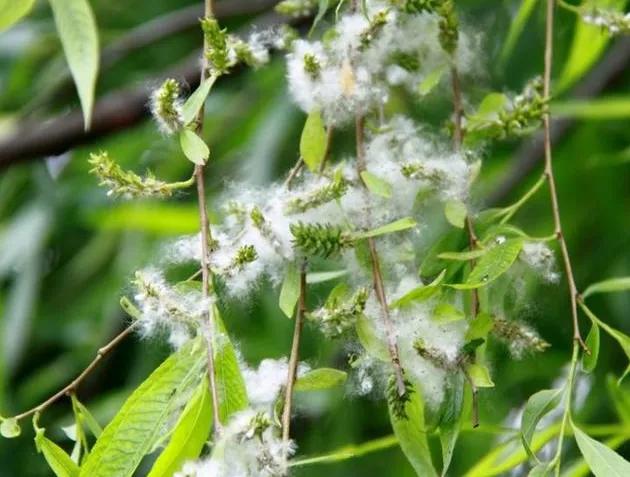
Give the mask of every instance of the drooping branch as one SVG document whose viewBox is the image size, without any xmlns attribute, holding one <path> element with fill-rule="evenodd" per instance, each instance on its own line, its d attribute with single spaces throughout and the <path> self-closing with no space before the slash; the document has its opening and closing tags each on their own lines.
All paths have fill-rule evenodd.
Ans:
<svg viewBox="0 0 630 477">
<path fill-rule="evenodd" d="M 82 113 L 79 109 L 42 121 L 29 121 L 18 125 L 16 131 L 0 141 L 0 170 L 17 163 L 61 154 L 75 147 L 114 133 L 128 129 L 140 123 L 149 115 L 148 107 L 151 85 L 162 83 L 164 79 L 170 77 L 178 79 L 194 88 L 199 84 L 199 55 L 195 54 L 173 67 L 154 77 L 146 79 L 142 85 L 125 88 L 112 92 L 96 102 L 93 113 L 92 127 L 88 132 L 84 131 Z M 267 13 L 258 17 L 250 24 L 237 33 L 245 35 L 253 29 L 264 29 L 285 23 L 285 19 L 276 13 Z"/>
<path fill-rule="evenodd" d="M 548 109 L 543 116 L 544 140 L 545 173 L 549 186 L 550 197 L 556 238 L 560 246 L 569 288 L 574 341 L 580 344 L 584 350 L 589 351 L 580 335 L 577 310 L 578 291 L 575 282 L 571 261 L 562 227 L 559 207 L 559 203 L 553 166 L 550 114 Z M 544 97 L 548 100 L 551 96 L 551 75 L 553 56 L 553 41 L 555 0 L 547 0 L 547 11 L 544 60 Z"/>
<path fill-rule="evenodd" d="M 604 91 L 620 77 L 627 69 L 630 64 L 630 38 L 619 39 L 602 60 L 573 91 L 572 96 L 585 99 L 595 97 Z M 541 132 L 526 142 L 516 151 L 513 166 L 486 201 L 489 206 L 496 206 L 506 199 L 512 190 L 526 177 L 533 172 L 544 158 L 544 132 Z M 550 137 L 552 143 L 557 143 L 570 132 L 577 122 L 573 119 L 561 118 L 563 119 L 550 119 Z"/>
</svg>

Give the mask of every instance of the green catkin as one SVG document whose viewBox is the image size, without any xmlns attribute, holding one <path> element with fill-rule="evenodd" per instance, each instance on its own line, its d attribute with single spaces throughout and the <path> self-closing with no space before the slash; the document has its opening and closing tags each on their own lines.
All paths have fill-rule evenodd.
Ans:
<svg viewBox="0 0 630 477">
<path fill-rule="evenodd" d="M 514 353 L 518 355 L 525 352 L 543 352 L 551 345 L 544 340 L 534 331 L 529 327 L 521 323 L 515 321 L 511 321 L 504 318 L 495 318 L 492 334 L 507 344 Z"/>
<path fill-rule="evenodd" d="M 301 213 L 329 202 L 340 199 L 348 190 L 348 182 L 340 174 L 336 174 L 333 180 L 329 183 L 305 195 L 292 199 L 287 206 L 287 213 Z"/>
<path fill-rule="evenodd" d="M 334 338 L 339 337 L 348 331 L 354 328 L 358 319 L 364 312 L 368 296 L 368 291 L 364 288 L 360 288 L 346 301 L 334 300 L 315 311 L 307 315 L 308 318 L 318 323 L 322 331 L 327 337 Z"/>
<path fill-rule="evenodd" d="M 388 380 L 386 391 L 386 396 L 390 409 L 392 415 L 398 420 L 408 420 L 408 415 L 406 409 L 407 403 L 411 401 L 411 395 L 415 392 L 411 383 L 411 382 L 406 379 L 403 380 L 405 391 L 402 395 L 399 393 L 396 375 L 391 375 Z"/>
<path fill-rule="evenodd" d="M 219 75 L 227 73 L 231 65 L 229 58 L 227 38 L 228 36 L 225 29 L 221 29 L 216 19 L 212 18 L 205 18 L 201 20 L 201 25 L 207 47 L 205 54 L 208 61 L 210 70 L 215 74 Z"/>
<path fill-rule="evenodd" d="M 341 252 L 345 248 L 349 246 L 352 242 L 347 233 L 340 227 L 327 224 L 322 224 L 318 223 L 312 224 L 306 224 L 302 222 L 299 222 L 290 224 L 290 230 L 293 236 L 293 243 L 295 247 L 307 255 L 316 256 L 320 256 L 326 258 L 333 256 Z"/>
</svg>

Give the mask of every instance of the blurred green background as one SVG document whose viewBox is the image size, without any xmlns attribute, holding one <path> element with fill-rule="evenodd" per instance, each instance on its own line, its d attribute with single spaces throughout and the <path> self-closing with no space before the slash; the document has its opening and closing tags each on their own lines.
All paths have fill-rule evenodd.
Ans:
<svg viewBox="0 0 630 477">
<path fill-rule="evenodd" d="M 4 417 L 29 408 L 65 385 L 127 321 L 118 304 L 121 294 L 130 293 L 129 280 L 136 269 L 159 260 L 162 245 L 177 235 L 194 232 L 198 226 L 194 193 L 183 193 L 167 203 L 110 201 L 88 173 L 88 152 L 106 150 L 122 165 L 140 171 L 149 168 L 161 177 L 176 180 L 187 178 L 192 170 L 172 139 L 163 137 L 148 120 L 132 127 L 71 150 L 59 157 L 40 157 L 2 169 L 0 177 L 0 409 Z M 576 16 L 559 10 L 557 21 L 555 75 L 564 89 L 558 96 L 571 124 L 555 142 L 555 160 L 562 217 L 579 288 L 610 276 L 630 275 L 630 93 L 629 42 L 591 31 L 601 44 L 591 40 L 576 44 Z M 295 162 L 304 115 L 288 99 L 282 55 L 277 55 L 270 65 L 256 72 L 240 72 L 219 82 L 207 103 L 205 137 L 213 152 L 208 172 L 210 208 L 226 182 L 244 179 L 261 185 L 282 178 Z M 483 429 L 504 424 L 506 417 L 534 392 L 552 384 L 570 357 L 571 334 L 566 281 L 549 286 L 524 273 L 511 276 L 519 289 L 515 314 L 535 326 L 552 346 L 546 353 L 513 361 L 502 347 L 492 348 L 494 389 L 481 392 L 481 430 L 464 432 L 457 447 L 450 475 L 459 476 L 497 443 L 497 437 Z M 0 35 L 0 144 L 30 121 L 40 121 L 79 107 L 73 88 L 55 86 L 66 72 L 49 7 L 42 1 L 25 21 Z M 508 56 L 501 55 L 520 0 L 466 0 L 457 2 L 464 25 L 482 35 L 483 50 L 479 58 L 481 74 L 464 80 L 463 90 L 470 105 L 476 104 L 488 91 L 519 91 L 527 80 L 541 72 L 544 11 L 539 1 Z M 383 401 L 341 390 L 303 398 L 294 428 L 301 454 L 323 453 L 349 443 L 358 443 L 392 433 Z M 79 388 L 79 397 L 104 425 L 133 389 L 169 352 L 162 343 L 132 337 L 119 346 Z M 278 310 L 276 294 L 263 289 L 246 303 L 228 303 L 225 321 L 245 360 L 253 365 L 263 358 L 287 355 L 293 326 Z M 99 74 L 98 97 L 131 85 L 157 86 L 150 79 L 199 50 L 200 34 L 194 26 L 154 42 L 115 61 Z M 541 174 L 540 152 L 522 153 L 530 138 L 485 146 L 483 169 L 472 203 L 480 208 L 498 194 L 500 204 L 509 204 Z M 116 0 L 91 0 L 105 47 L 149 20 L 196 3 L 183 0 L 131 2 Z M 623 352 L 605 335 L 597 370 L 579 420 L 592 424 L 618 421 L 605 384 L 608 375 L 619 376 L 627 364 Z M 410 476 L 414 473 L 397 447 L 336 465 L 307 467 L 294 473 L 298 476 Z M 33 445 L 31 428 L 26 421 L 20 439 L 0 440 L 0 477 L 52 475 Z M 445 88 L 423 103 L 395 92 L 390 111 L 413 115 L 439 129 L 449 115 L 449 97 Z M 339 343 L 324 341 L 316 329 L 307 326 L 301 356 L 312 364 L 347 368 L 346 351 Z M 630 294 L 594 296 L 591 307 L 605 321 L 629 334 L 630 330 Z M 544 188 L 515 220 L 532 235 L 546 235 L 552 231 L 548 194 Z M 41 421 L 54 439 L 67 449 L 71 444 L 59 428 L 72 422 L 69 402 L 64 400 L 47 410 Z M 615 99 L 607 105 L 570 103 L 581 83 L 600 80 L 597 97 Z M 526 155 L 534 171 L 523 174 L 506 190 L 503 181 L 522 165 Z M 351 135 L 341 136 L 333 157 L 351 150 Z M 225 24 L 235 28 L 253 20 L 247 15 L 233 18 Z M 329 287 L 322 285 L 309 296 L 313 304 L 322 299 Z M 612 73 L 601 66 L 620 56 L 622 61 Z M 443 225 L 428 226 L 437 235 Z M 619 452 L 630 455 L 627 443 Z M 584 334 L 589 325 L 582 319 Z"/>
</svg>

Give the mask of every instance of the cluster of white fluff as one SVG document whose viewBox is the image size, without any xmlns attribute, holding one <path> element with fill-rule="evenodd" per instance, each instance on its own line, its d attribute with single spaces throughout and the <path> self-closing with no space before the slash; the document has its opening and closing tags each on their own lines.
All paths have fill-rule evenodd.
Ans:
<svg viewBox="0 0 630 477">
<path fill-rule="evenodd" d="M 520 256 L 522 260 L 539 274 L 546 282 L 552 283 L 556 283 L 560 280 L 560 275 L 556 268 L 555 256 L 552 250 L 543 242 L 533 242 L 525 242 Z"/>
<path fill-rule="evenodd" d="M 329 35 L 322 41 L 296 41 L 288 58 L 288 76 L 290 92 L 298 105 L 308 113 L 319 108 L 329 124 L 342 124 L 348 122 L 358 113 L 365 113 L 386 102 L 390 86 L 401 86 L 416 94 L 420 85 L 427 76 L 447 67 L 454 61 L 462 73 L 470 72 L 475 65 L 473 52 L 478 44 L 478 38 L 461 32 L 455 57 L 451 59 L 442 49 L 438 41 L 439 28 L 437 15 L 428 13 L 416 14 L 406 14 L 390 8 L 383 1 L 367 1 L 367 13 L 347 14 L 340 18 Z"/>
<path fill-rule="evenodd" d="M 626 34 L 630 33 L 630 13 L 624 13 L 612 10 L 609 10 L 598 8 L 587 9 L 582 16 L 583 22 L 594 25 L 606 30 L 612 35 Z"/>
<path fill-rule="evenodd" d="M 248 409 L 234 414 L 223 430 L 219 441 L 215 443 L 211 456 L 205 459 L 186 463 L 180 471 L 176 473 L 174 477 L 278 477 L 286 475 L 287 469 L 287 458 L 293 454 L 295 449 L 292 441 L 285 445 L 278 434 L 277 429 L 270 425 L 270 419 L 268 415 Z"/>
<path fill-rule="evenodd" d="M 416 194 L 425 189 L 434 190 L 437 197 L 444 200 L 452 198 L 465 199 L 468 194 L 473 168 L 461 154 L 450 152 L 436 140 L 427 139 L 428 135 L 416 127 L 409 118 L 395 117 L 367 139 L 365 157 L 367 170 L 391 185 L 391 197 L 385 198 L 367 192 L 360 182 L 353 159 L 341 162 L 333 172 L 329 170 L 322 176 L 307 174 L 297 180 L 290 190 L 283 184 L 257 189 L 245 184 L 233 184 L 227 187 L 223 206 L 226 216 L 222 223 L 213 227 L 213 244 L 209 259 L 212 269 L 226 281 L 228 294 L 239 297 L 245 295 L 259 284 L 262 277 L 267 277 L 275 285 L 281 281 L 286 264 L 296 258 L 290 227 L 292 223 L 318 223 L 343 226 L 355 231 L 371 229 L 417 213 L 414 209 Z M 202 259 L 199 234 L 179 239 L 170 245 L 164 256 L 167 262 L 198 262 Z M 334 182 L 337 176 L 347 185 L 341 197 L 297 212 L 292 206 L 297 201 L 307 202 L 318 191 Z M 393 246 L 382 247 L 386 262 L 401 263 L 401 246 L 405 236 L 397 235 L 382 239 Z M 255 247 L 256 259 L 235 267 L 235 259 L 241 247 Z M 354 253 L 350 251 L 342 255 L 343 262 L 350 270 L 358 267 Z M 422 169 L 421 173 L 407 177 L 403 172 L 406 165 Z M 405 274 L 406 268 L 401 264 L 399 272 Z M 365 277 L 365 272 L 353 276 Z"/>
<path fill-rule="evenodd" d="M 252 408 L 258 410 L 265 410 L 270 411 L 282 389 L 286 386 L 288 374 L 288 363 L 286 358 L 282 358 L 277 360 L 271 359 L 265 359 L 260 362 L 257 369 L 253 369 L 245 365 L 241 365 L 241 371 L 246 384 L 248 399 Z M 310 367 L 304 363 L 300 363 L 298 367 L 297 378 L 309 371 Z"/>
<path fill-rule="evenodd" d="M 140 310 L 138 321 L 139 328 L 141 335 L 148 336 L 163 332 L 168 333 L 170 343 L 174 348 L 178 348 L 194 335 L 202 323 L 203 314 L 207 312 L 211 305 L 211 299 L 202 297 L 201 292 L 191 288 L 184 291 L 177 290 L 168 283 L 161 272 L 156 269 L 149 269 L 136 272 L 134 283 L 136 290 L 134 298 Z"/>
</svg>

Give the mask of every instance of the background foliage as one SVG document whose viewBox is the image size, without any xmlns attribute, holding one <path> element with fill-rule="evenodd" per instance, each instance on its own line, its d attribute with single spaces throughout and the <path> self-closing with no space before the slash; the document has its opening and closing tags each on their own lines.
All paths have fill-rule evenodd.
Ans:
<svg viewBox="0 0 630 477">
<path fill-rule="evenodd" d="M 123 327 L 126 319 L 117 303 L 135 269 L 159 258 L 161 244 L 170 237 L 198 229 L 195 196 L 186 193 L 169 202 L 111 202 L 88 174 L 88 152 L 106 148 L 123 166 L 154 169 L 158 176 L 178 180 L 187 178 L 190 168 L 175 145 L 146 122 L 62 155 L 5 168 L 0 175 L 0 405 L 4 415 L 24 410 L 64 385 L 89 362 L 97 349 Z M 556 85 L 562 90 L 556 110 L 572 118 L 569 130 L 555 144 L 555 164 L 565 233 L 573 258 L 578 288 L 607 277 L 627 275 L 630 268 L 630 131 L 629 62 L 607 80 L 601 97 L 615 100 L 576 104 L 572 91 L 575 84 L 598 73 L 598 63 L 615 49 L 614 41 L 599 48 L 597 41 L 576 42 L 576 15 L 560 10 L 556 24 Z M 227 77 L 215 88 L 207 103 L 205 137 L 213 152 L 208 180 L 212 194 L 218 194 L 226 181 L 245 178 L 261 185 L 282 178 L 295 161 L 304 117 L 287 99 L 283 62 L 278 58 L 262 70 Z M 552 286 L 528 279 L 518 285 L 516 314 L 536 327 L 552 347 L 544 353 L 517 361 L 506 359 L 506 349 L 492 349 L 494 390 L 481 393 L 481 429 L 463 433 L 455 453 L 451 475 L 462 475 L 501 439 L 493 431 L 535 391 L 549 387 L 570 357 L 571 331 L 565 281 Z M 66 72 L 50 9 L 39 2 L 28 19 L 0 36 L 0 140 L 13 132 L 17 120 L 43 118 L 79 107 L 73 88 L 52 86 Z M 466 0 L 457 2 L 464 23 L 475 27 L 484 35 L 483 75 L 463 85 L 472 104 L 491 90 L 519 91 L 525 82 L 541 72 L 544 13 L 541 2 Z M 293 429 L 302 454 L 317 454 L 392 433 L 382 401 L 354 397 L 344 389 L 312 395 L 298 403 L 301 413 Z M 80 388 L 79 395 L 102 424 L 108 422 L 130 392 L 169 352 L 161 345 L 132 338 L 124 342 Z M 258 293 L 249 303 L 231 303 L 224 320 L 246 361 L 286 355 L 290 344 L 292 323 L 281 314 L 275 293 Z M 136 51 L 103 69 L 98 79 L 97 99 L 120 87 L 140 84 L 197 51 L 201 37 L 195 27 Z M 182 0 L 139 2 L 92 0 L 103 46 L 148 20 L 194 3 Z M 605 423 L 618 419 L 606 386 L 608 375 L 620 376 L 626 366 L 622 351 L 603 335 L 600 362 L 579 421 Z M 313 466 L 295 472 L 299 476 L 415 475 L 400 450 L 396 447 L 327 468 Z M 522 160 L 521 141 L 497 144 L 485 152 L 484 173 L 475 194 L 478 205 L 497 195 L 504 180 Z M 0 476 L 42 476 L 50 473 L 28 437 L 32 431 L 24 425 L 24 438 L 0 441 Z M 344 351 L 332 342 L 325 343 L 307 324 L 301 356 L 313 364 L 346 368 Z M 630 294 L 594 295 L 590 307 L 615 328 L 629 333 Z M 430 119 L 437 129 L 449 115 L 450 105 L 446 94 L 419 106 L 401 93 L 390 106 L 397 111 Z M 541 192 L 516 218 L 532 235 L 546 235 L 553 229 L 546 192 Z M 65 442 L 60 427 L 71 423 L 70 408 L 65 401 L 46 412 L 45 425 L 54 441 Z M 506 55 L 502 51 L 521 2 L 534 4 L 532 13 Z M 507 205 L 537 179 L 543 166 L 539 161 L 534 172 L 520 176 L 518 183 L 499 199 Z M 325 297 L 328 287 L 321 284 L 309 298 L 315 303 Z M 346 144 L 335 145 L 334 155 L 352 150 L 350 135 Z M 447 226 L 429 217 L 431 234 Z M 251 20 L 246 17 L 230 20 L 230 28 Z M 630 447 L 627 443 L 618 451 L 628 459 Z"/>
</svg>

